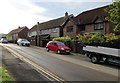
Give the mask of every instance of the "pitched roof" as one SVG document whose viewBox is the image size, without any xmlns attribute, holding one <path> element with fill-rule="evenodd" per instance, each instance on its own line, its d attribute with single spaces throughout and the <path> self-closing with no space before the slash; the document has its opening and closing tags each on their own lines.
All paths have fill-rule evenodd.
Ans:
<svg viewBox="0 0 120 83">
<path fill-rule="evenodd" d="M 81 13 L 75 17 L 75 22 L 76 20 L 77 24 L 81 25 L 84 24 L 88 24 L 93 23 L 94 19 L 98 17 L 99 19 L 99 17 L 104 21 L 106 21 L 105 18 L 107 16 L 107 12 L 106 12 L 103 10 L 109 6 L 103 6 L 105 7 L 100 7 L 95 9 L 89 10 Z"/>
<path fill-rule="evenodd" d="M 28 28 L 25 26 L 23 27 L 18 27 L 18 28 L 13 30 L 8 33 L 9 34 L 19 33 L 21 31 L 25 28 Z"/>
<path fill-rule="evenodd" d="M 39 26 L 39 30 L 47 29 L 56 27 L 63 26 L 65 22 L 66 20 L 67 22 L 68 17 L 73 17 L 73 15 L 69 15 L 67 16 L 66 16 L 55 19 L 41 23 L 39 23 L 38 28 Z M 37 24 L 35 25 L 31 28 L 29 32 L 36 31 L 37 29 Z"/>
<path fill-rule="evenodd" d="M 37 29 L 37 24 L 33 26 L 29 31 L 30 32 L 38 30 Z"/>
<path fill-rule="evenodd" d="M 59 18 L 45 22 L 39 24 L 39 28 L 40 30 L 45 29 L 57 27 L 64 25 L 62 24 L 68 19 L 65 17 L 61 17 Z"/>
</svg>

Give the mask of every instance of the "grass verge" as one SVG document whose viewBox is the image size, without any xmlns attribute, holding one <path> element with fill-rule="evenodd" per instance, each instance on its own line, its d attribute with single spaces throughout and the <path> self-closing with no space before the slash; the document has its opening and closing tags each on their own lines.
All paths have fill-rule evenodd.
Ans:
<svg viewBox="0 0 120 83">
<path fill-rule="evenodd" d="M 13 79 L 8 70 L 3 66 L 4 67 L 0 66 L 0 83 L 12 83 Z"/>
</svg>

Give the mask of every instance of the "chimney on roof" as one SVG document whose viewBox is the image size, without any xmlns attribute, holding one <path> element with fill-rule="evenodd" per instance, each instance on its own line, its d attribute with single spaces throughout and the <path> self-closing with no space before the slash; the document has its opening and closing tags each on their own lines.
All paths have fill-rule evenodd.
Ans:
<svg viewBox="0 0 120 83">
<path fill-rule="evenodd" d="M 41 23 L 37 22 L 38 25 Z"/>
<path fill-rule="evenodd" d="M 67 13 L 66 11 L 65 16 L 68 16 L 68 12 Z"/>
<path fill-rule="evenodd" d="M 20 27 L 19 25 L 18 29 L 22 28 Z"/>
</svg>

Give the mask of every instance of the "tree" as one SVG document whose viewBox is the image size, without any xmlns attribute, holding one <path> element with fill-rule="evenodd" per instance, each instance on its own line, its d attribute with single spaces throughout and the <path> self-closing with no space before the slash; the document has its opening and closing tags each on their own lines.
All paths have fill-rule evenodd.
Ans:
<svg viewBox="0 0 120 83">
<path fill-rule="evenodd" d="M 114 31 L 119 32 L 120 32 L 120 0 L 116 0 L 110 5 L 109 6 L 106 10 L 106 11 L 108 14 L 108 16 L 106 18 L 107 20 L 115 24 Z"/>
</svg>

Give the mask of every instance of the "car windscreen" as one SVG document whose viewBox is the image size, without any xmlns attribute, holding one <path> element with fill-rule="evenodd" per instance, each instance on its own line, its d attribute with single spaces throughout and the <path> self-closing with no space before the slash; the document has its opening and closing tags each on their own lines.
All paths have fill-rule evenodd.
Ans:
<svg viewBox="0 0 120 83">
<path fill-rule="evenodd" d="M 65 46 L 65 44 L 61 42 L 57 42 L 57 45 L 60 46 Z"/>
<path fill-rule="evenodd" d="M 27 41 L 29 40 L 23 39 L 20 41 Z"/>
</svg>

